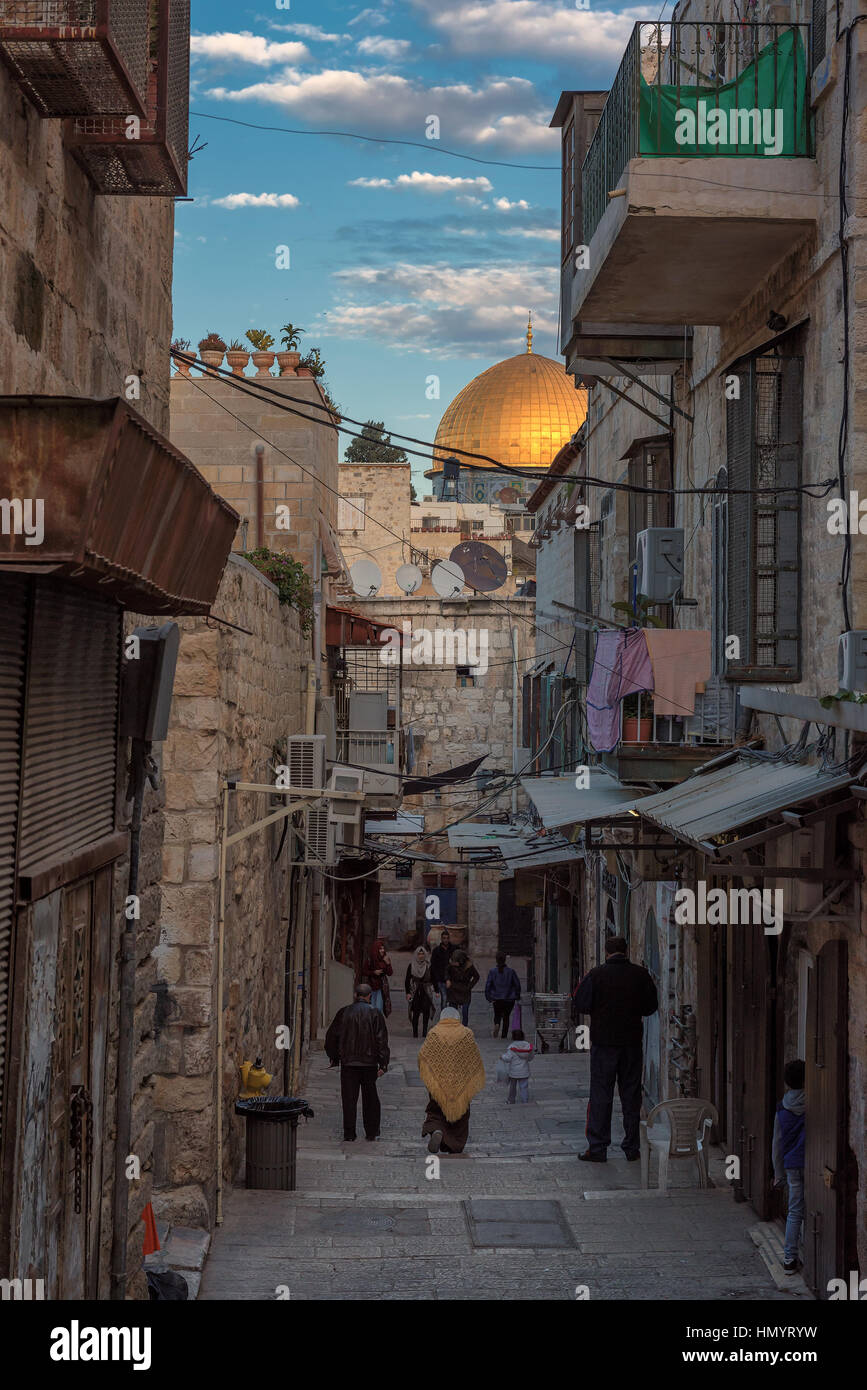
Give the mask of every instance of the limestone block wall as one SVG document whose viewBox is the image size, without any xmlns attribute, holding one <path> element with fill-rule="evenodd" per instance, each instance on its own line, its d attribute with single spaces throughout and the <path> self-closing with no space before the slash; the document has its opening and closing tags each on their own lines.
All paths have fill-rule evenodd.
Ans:
<svg viewBox="0 0 867 1390">
<path fill-rule="evenodd" d="M 197 619 L 184 619 L 169 735 L 164 756 L 166 810 L 161 931 L 153 952 L 156 977 L 155 1206 L 168 1216 L 206 1227 L 214 1217 L 216 1104 L 218 1094 L 224 1115 L 224 1179 L 229 1183 L 238 1173 L 243 1151 L 242 1125 L 231 1109 L 239 1088 L 239 1062 L 260 1056 L 280 1091 L 283 1055 L 276 1045 L 276 1028 L 284 1019 L 284 965 L 290 903 L 287 845 L 279 851 L 282 825 L 274 824 L 229 848 L 227 866 L 224 989 L 224 1075 L 216 1079 L 217 943 L 219 888 L 220 778 L 231 773 L 241 781 L 272 782 L 288 735 L 304 732 L 305 664 L 309 658 L 309 639 L 301 635 L 296 611 L 279 603 L 275 587 L 239 556 L 231 556 L 212 612 L 249 632 L 241 632 Z M 235 793 L 230 800 L 230 834 L 277 808 L 264 793 Z M 292 931 L 308 930 L 308 922 L 295 922 Z"/>
<path fill-rule="evenodd" d="M 410 562 L 411 503 L 410 498 L 411 464 L 355 464 L 341 463 L 339 470 L 339 492 L 344 498 L 363 497 L 365 514 L 363 525 L 352 525 L 361 519 L 353 512 L 344 512 L 345 525 L 339 529 L 340 544 L 348 566 L 360 558 L 372 559 L 379 567 L 384 577 L 380 595 L 400 597 L 401 592 L 395 580 L 396 569 L 402 564 Z"/>
<path fill-rule="evenodd" d="M 61 121 L 41 118 L 3 66 L 0 70 L 0 282 L 0 393 L 71 394 L 98 397 L 123 395 L 129 374 L 141 376 L 141 397 L 130 402 L 162 432 L 167 434 L 174 208 L 172 198 L 117 198 L 97 196 L 86 176 L 62 145 Z"/>
</svg>

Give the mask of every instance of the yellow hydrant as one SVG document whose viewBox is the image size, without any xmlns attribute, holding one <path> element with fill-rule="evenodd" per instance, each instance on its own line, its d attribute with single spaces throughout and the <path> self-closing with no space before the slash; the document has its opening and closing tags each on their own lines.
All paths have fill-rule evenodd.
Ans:
<svg viewBox="0 0 867 1390">
<path fill-rule="evenodd" d="M 272 1075 L 264 1070 L 261 1057 L 257 1057 L 255 1064 L 247 1060 L 240 1065 L 242 1084 L 240 1098 L 245 1099 L 260 1097 L 272 1081 Z"/>
</svg>

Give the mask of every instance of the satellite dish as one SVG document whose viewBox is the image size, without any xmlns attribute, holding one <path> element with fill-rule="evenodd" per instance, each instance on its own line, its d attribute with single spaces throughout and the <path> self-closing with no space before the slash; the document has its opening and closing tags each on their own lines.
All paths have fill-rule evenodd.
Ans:
<svg viewBox="0 0 867 1390">
<path fill-rule="evenodd" d="M 382 572 L 376 563 L 367 559 L 358 559 L 350 568 L 350 577 L 355 594 L 362 598 L 374 597 L 382 585 Z"/>
<path fill-rule="evenodd" d="M 415 564 L 402 564 L 396 571 L 395 578 L 398 586 L 406 595 L 410 595 L 423 583 L 423 573 Z"/>
<path fill-rule="evenodd" d="M 479 541 L 466 541 L 461 543 L 451 551 L 450 561 L 461 568 L 469 588 L 481 592 L 491 592 L 501 587 L 505 583 L 507 576 L 507 566 L 504 558 L 494 547 Z"/>
<path fill-rule="evenodd" d="M 510 486 L 506 486 L 496 493 L 496 499 L 502 503 L 507 504 L 512 504 L 518 502 L 520 498 L 520 494 L 517 488 Z"/>
<path fill-rule="evenodd" d="M 438 595 L 444 598 L 453 598 L 462 593 L 464 586 L 464 575 L 459 565 L 450 559 L 438 562 L 433 566 L 431 573 L 431 582 Z"/>
</svg>

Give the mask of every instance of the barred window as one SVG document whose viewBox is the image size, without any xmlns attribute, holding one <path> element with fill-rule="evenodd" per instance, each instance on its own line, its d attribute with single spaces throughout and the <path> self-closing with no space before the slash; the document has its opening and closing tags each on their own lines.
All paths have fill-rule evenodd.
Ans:
<svg viewBox="0 0 867 1390">
<path fill-rule="evenodd" d="M 803 362 L 800 357 L 769 354 L 756 357 L 731 374 L 738 378 L 741 398 L 727 401 L 727 619 L 730 634 L 739 637 L 740 657 L 725 661 L 726 675 L 743 680 L 800 680 L 800 493 L 793 491 L 751 493 L 745 490 L 801 485 Z"/>
<path fill-rule="evenodd" d="M 673 523 L 673 508 L 671 446 L 670 437 L 635 440 L 627 453 L 629 460 L 629 485 L 634 488 L 663 489 L 665 491 L 629 492 L 629 561 L 636 560 L 637 536 L 639 532 L 650 527 L 671 527 Z"/>
</svg>

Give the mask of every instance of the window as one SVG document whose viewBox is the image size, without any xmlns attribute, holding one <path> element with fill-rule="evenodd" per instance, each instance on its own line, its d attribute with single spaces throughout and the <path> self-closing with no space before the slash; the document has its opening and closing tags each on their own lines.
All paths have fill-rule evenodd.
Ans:
<svg viewBox="0 0 867 1390">
<path fill-rule="evenodd" d="M 726 660 L 726 675 L 740 680 L 800 680 L 800 495 L 797 491 L 750 494 L 744 490 L 800 485 L 802 442 L 803 358 L 773 354 L 758 356 L 728 374 L 737 377 L 740 399 L 727 401 L 727 621 L 731 635 L 739 638 L 740 656 Z"/>
<path fill-rule="evenodd" d="M 671 527 L 673 523 L 673 496 L 672 491 L 671 442 L 669 435 L 652 439 L 635 440 L 629 451 L 629 482 L 631 487 L 665 489 L 665 492 L 629 493 L 629 559 L 635 561 L 638 532 L 651 527 Z"/>
<path fill-rule="evenodd" d="M 711 644 L 712 674 L 718 676 L 725 674 L 725 641 L 729 631 L 728 620 L 727 568 L 728 560 L 728 477 L 726 468 L 721 468 L 717 474 L 715 495 L 712 504 L 712 611 Z"/>
<path fill-rule="evenodd" d="M 568 259 L 575 245 L 575 223 L 576 201 L 575 174 L 575 122 L 573 116 L 564 127 L 562 150 L 562 206 L 561 227 L 562 259 L 563 263 Z"/>
<path fill-rule="evenodd" d="M 365 530 L 366 508 L 366 502 L 363 495 L 348 497 L 340 497 L 338 504 L 338 531 L 361 531 Z"/>
</svg>

